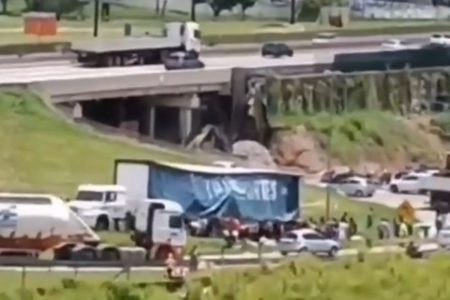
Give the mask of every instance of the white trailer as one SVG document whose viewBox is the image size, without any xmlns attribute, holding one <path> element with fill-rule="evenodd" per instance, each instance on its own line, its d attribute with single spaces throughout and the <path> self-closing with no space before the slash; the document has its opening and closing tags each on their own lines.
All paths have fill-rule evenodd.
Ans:
<svg viewBox="0 0 450 300">
<path fill-rule="evenodd" d="M 162 64 L 173 52 L 183 52 L 188 54 L 190 58 L 198 59 L 201 46 L 201 37 L 199 25 L 194 22 L 187 22 L 183 23 L 177 22 L 172 22 L 165 25 L 163 37 L 151 37 L 147 36 L 139 37 L 125 37 L 120 39 L 100 40 L 75 44 L 72 45 L 71 51 L 77 54 L 77 58 L 78 62 L 84 65 L 103 66 L 115 66 L 153 64 Z"/>
</svg>

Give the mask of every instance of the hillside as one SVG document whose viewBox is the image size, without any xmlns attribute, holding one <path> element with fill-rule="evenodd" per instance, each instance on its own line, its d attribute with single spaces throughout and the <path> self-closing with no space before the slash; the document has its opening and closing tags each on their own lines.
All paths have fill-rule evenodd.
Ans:
<svg viewBox="0 0 450 300">
<path fill-rule="evenodd" d="M 181 160 L 187 160 L 187 157 L 178 156 L 136 147 L 123 143 L 100 139 L 93 136 L 57 117 L 45 107 L 38 97 L 28 93 L 0 90 L 0 143 L 1 147 L 0 158 L 0 189 L 6 191 L 43 191 L 61 194 L 67 196 L 73 194 L 77 185 L 81 183 L 109 183 L 112 179 L 114 158 L 137 158 Z"/>
<path fill-rule="evenodd" d="M 339 115 L 334 115 L 323 113 L 312 115 L 292 115 L 274 120 L 277 124 L 287 125 L 287 128 L 278 133 L 275 145 L 272 150 L 275 158 L 280 164 L 290 166 L 305 166 L 317 171 L 322 170 L 326 167 L 327 153 L 331 154 L 332 164 L 350 166 L 360 170 L 369 165 L 373 168 L 378 169 L 384 168 L 395 170 L 414 163 L 439 164 L 446 149 L 446 144 L 433 130 L 429 118 L 420 116 L 413 116 L 409 118 L 401 117 L 387 112 L 377 111 L 358 111 Z"/>
</svg>

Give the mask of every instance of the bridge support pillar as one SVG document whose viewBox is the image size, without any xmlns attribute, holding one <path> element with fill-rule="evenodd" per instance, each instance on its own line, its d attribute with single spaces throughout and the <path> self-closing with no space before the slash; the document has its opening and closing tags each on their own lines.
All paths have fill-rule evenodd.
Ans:
<svg viewBox="0 0 450 300">
<path fill-rule="evenodd" d="M 155 106 L 150 104 L 148 106 L 148 134 L 150 138 L 154 139 L 155 135 Z"/>
<path fill-rule="evenodd" d="M 190 133 L 192 132 L 192 127 L 193 113 L 191 109 L 187 108 L 180 108 L 179 111 L 179 133 L 182 145 L 186 143 Z"/>
<path fill-rule="evenodd" d="M 72 119 L 76 121 L 83 118 L 83 109 L 82 105 L 78 102 L 76 102 L 72 107 Z"/>
</svg>

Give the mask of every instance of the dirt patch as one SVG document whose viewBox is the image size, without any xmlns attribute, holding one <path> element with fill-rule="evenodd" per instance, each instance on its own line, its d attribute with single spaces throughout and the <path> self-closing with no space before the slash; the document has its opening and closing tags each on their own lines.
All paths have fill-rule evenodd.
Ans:
<svg viewBox="0 0 450 300">
<path fill-rule="evenodd" d="M 308 173 L 316 173 L 327 169 L 327 157 L 330 153 L 330 166 L 346 165 L 352 167 L 355 171 L 365 173 L 378 173 L 385 169 L 392 171 L 421 164 L 441 166 L 446 151 L 449 147 L 447 142 L 443 141 L 431 121 L 431 117 L 420 116 L 407 119 L 381 112 L 361 112 L 337 116 L 310 116 L 297 119 L 298 123 L 276 133 L 272 141 L 271 153 L 276 163 L 282 166 L 298 168 Z"/>
</svg>

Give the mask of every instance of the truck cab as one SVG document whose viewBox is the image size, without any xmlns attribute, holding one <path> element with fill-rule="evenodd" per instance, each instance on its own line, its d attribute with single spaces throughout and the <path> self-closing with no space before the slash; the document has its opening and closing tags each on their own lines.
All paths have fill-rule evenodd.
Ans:
<svg viewBox="0 0 450 300">
<path fill-rule="evenodd" d="M 181 205 L 173 201 L 162 199 L 144 199 L 138 202 L 135 224 L 135 229 L 132 238 L 135 242 L 136 246 L 146 248 L 151 254 L 151 256 L 157 259 L 165 259 L 170 252 L 174 254 L 180 254 L 187 242 L 187 232 L 183 216 L 184 211 Z"/>
<path fill-rule="evenodd" d="M 169 39 L 174 40 L 179 40 L 181 44 L 186 52 L 194 54 L 198 57 L 201 49 L 201 36 L 199 24 L 194 22 L 187 22 L 183 23 L 179 22 L 172 22 L 166 24 L 162 34 Z"/>
<path fill-rule="evenodd" d="M 74 211 L 91 227 L 97 230 L 109 230 L 114 223 L 125 219 L 126 212 L 130 209 L 127 200 L 127 192 L 125 187 L 118 185 L 103 185 L 85 184 L 78 187 L 75 199 L 69 202 L 69 206 Z"/>
</svg>

